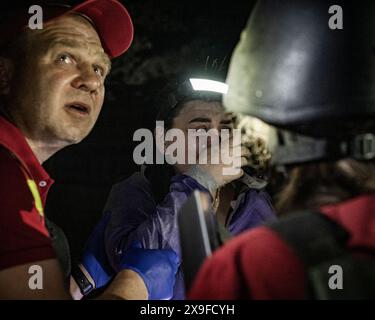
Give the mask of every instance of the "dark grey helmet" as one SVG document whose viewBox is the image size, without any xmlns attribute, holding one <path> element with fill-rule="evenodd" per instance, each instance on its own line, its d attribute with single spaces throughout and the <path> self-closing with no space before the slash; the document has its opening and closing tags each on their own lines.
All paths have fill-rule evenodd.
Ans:
<svg viewBox="0 0 375 320">
<path fill-rule="evenodd" d="M 349 1 L 289 0 L 285 1 L 269 0 L 260 0 L 256 5 L 231 59 L 227 80 L 229 87 L 228 93 L 224 98 L 224 104 L 231 111 L 239 112 L 254 116 L 272 125 L 312 137 L 328 138 L 335 143 L 338 150 L 330 153 L 339 157 L 352 155 L 349 151 L 351 142 L 341 146 L 341 140 L 352 139 L 343 130 L 339 131 L 340 124 L 352 120 L 375 117 L 375 1 Z M 328 22 L 335 13 L 329 13 L 329 8 L 333 5 L 339 5 L 343 11 L 343 29 L 331 29 Z M 324 158 L 323 154 L 327 154 L 329 148 L 322 143 L 319 152 L 312 159 Z M 310 157 L 302 147 L 303 161 L 308 161 Z M 370 145 L 375 148 L 374 142 L 369 142 L 370 135 L 366 135 L 366 146 Z M 299 159 L 289 159 L 289 163 Z"/>
</svg>

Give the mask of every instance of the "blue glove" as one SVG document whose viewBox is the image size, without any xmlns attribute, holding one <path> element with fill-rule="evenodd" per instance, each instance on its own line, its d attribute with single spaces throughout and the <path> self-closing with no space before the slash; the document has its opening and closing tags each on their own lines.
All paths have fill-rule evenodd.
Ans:
<svg viewBox="0 0 375 320">
<path fill-rule="evenodd" d="M 142 278 L 146 286 L 148 293 L 148 300 L 167 300 L 172 298 L 176 274 L 180 263 L 179 258 L 173 250 L 169 249 L 163 249 L 159 250 L 153 249 L 142 249 L 140 243 L 134 243 L 130 248 L 126 249 L 124 254 L 121 260 L 120 269 L 130 269 L 138 273 Z"/>
<path fill-rule="evenodd" d="M 110 266 L 107 259 L 105 250 L 104 241 L 104 235 L 105 229 L 110 219 L 110 213 L 105 213 L 95 228 L 87 242 L 84 250 L 82 259 L 81 263 L 82 265 L 90 275 L 95 283 L 95 288 L 99 288 L 104 286 L 108 284 L 115 274 L 113 270 Z"/>
</svg>

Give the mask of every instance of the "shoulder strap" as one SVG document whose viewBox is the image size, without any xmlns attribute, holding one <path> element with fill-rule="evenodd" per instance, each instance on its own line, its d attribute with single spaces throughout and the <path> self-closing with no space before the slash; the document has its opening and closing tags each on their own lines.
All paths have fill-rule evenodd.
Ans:
<svg viewBox="0 0 375 320">
<path fill-rule="evenodd" d="M 342 227 L 325 215 L 315 212 L 304 211 L 295 213 L 275 223 L 269 224 L 268 227 L 279 235 L 290 247 L 302 261 L 306 268 L 307 286 L 306 298 L 331 300 L 340 299 L 373 299 L 375 295 L 375 259 L 360 257 L 354 257 L 346 247 L 347 240 L 349 239 L 349 233 Z M 333 289 L 328 286 L 333 277 L 328 270 L 333 266 L 339 266 L 343 273 L 343 287 L 340 289 Z"/>
<path fill-rule="evenodd" d="M 326 216 L 317 212 L 305 211 L 293 213 L 289 216 L 268 225 L 268 227 L 279 235 L 293 250 L 302 261 L 307 268 L 312 267 L 319 264 L 324 261 L 339 257 L 347 253 L 345 245 L 349 237 L 348 231 Z"/>
<path fill-rule="evenodd" d="M 48 218 L 45 218 L 45 223 L 51 237 L 53 247 L 61 266 L 62 270 L 64 273 L 65 279 L 69 279 L 71 272 L 71 266 L 70 249 L 68 240 L 65 234 L 61 228 Z"/>
</svg>

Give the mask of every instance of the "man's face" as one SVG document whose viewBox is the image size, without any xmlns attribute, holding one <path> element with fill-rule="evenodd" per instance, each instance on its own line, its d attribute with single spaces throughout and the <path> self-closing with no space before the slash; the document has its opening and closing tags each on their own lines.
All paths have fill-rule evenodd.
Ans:
<svg viewBox="0 0 375 320">
<path fill-rule="evenodd" d="M 29 31 L 25 65 L 20 68 L 16 66 L 14 80 L 12 84 L 10 104 L 8 108 L 16 124 L 23 132 L 27 138 L 47 143 L 65 146 L 79 142 L 88 135 L 95 123 L 101 110 L 105 94 L 104 81 L 110 69 L 110 61 L 104 52 L 98 35 L 90 23 L 82 17 L 75 15 L 66 15 L 44 25 L 44 29 L 35 31 Z"/>
</svg>

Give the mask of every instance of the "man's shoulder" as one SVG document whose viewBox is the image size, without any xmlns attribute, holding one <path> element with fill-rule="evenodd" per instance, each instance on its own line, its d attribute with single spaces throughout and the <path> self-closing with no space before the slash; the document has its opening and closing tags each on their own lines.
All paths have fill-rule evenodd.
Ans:
<svg viewBox="0 0 375 320">
<path fill-rule="evenodd" d="M 27 183 L 27 177 L 21 162 L 17 158 L 10 150 L 0 147 L 0 229 L 0 256 L 4 257 L 0 263 L 0 270 L 27 263 L 31 261 L 36 261 L 54 257 L 50 238 L 44 224 L 44 218 L 40 213 L 35 203 L 35 199 Z"/>
<path fill-rule="evenodd" d="M 34 201 L 35 201 L 28 185 L 27 180 L 26 172 L 21 163 L 10 151 L 0 146 L 0 200 L 1 206 L 0 210 L 1 220 L 6 219 L 10 220 L 14 219 L 18 219 L 21 212 L 32 212 L 35 208 Z"/>
<path fill-rule="evenodd" d="M 5 147 L 1 145 L 0 146 L 0 165 L 2 166 L 16 162 L 16 160 L 13 155 L 13 154 L 10 150 Z"/>
<path fill-rule="evenodd" d="M 2 177 L 0 185 L 6 184 L 10 187 L 12 183 L 19 182 L 25 185 L 25 181 L 24 175 L 22 170 L 22 166 L 20 162 L 14 154 L 9 150 L 2 146 L 0 146 L 0 176 Z"/>
<path fill-rule="evenodd" d="M 34 200 L 27 183 L 26 172 L 21 163 L 11 151 L 5 148 L 0 146 L 0 193 L 2 213 L 7 212 L 12 212 L 21 208 L 34 207 L 33 202 Z"/>
</svg>

